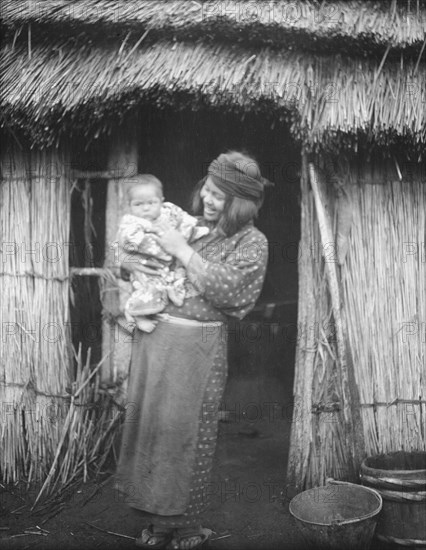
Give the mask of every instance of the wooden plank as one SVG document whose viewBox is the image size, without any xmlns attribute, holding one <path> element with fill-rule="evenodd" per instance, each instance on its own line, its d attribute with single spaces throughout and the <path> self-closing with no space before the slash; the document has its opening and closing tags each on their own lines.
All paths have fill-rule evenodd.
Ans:
<svg viewBox="0 0 426 550">
<path fill-rule="evenodd" d="M 314 368 L 315 350 L 315 335 L 312 329 L 315 319 L 315 304 L 314 281 L 312 258 L 307 254 L 301 254 L 298 261 L 299 283 L 298 312 L 298 333 L 296 349 L 294 386 L 293 390 L 294 402 L 289 455 L 287 469 L 286 493 L 288 496 L 305 488 L 305 481 L 309 465 L 312 433 L 311 415 L 312 393 L 312 384 Z M 302 151 L 301 198 L 301 232 L 300 249 L 309 250 L 312 245 L 311 211 L 312 207 L 309 189 L 309 180 L 307 154 Z"/>
<path fill-rule="evenodd" d="M 125 209 L 125 192 L 126 186 L 137 173 L 138 158 L 137 141 L 137 122 L 133 118 L 131 122 L 119 127 L 112 138 L 107 169 L 114 177 L 108 180 L 106 211 L 106 239 L 104 268 L 115 271 L 119 268 L 114 246 L 119 220 Z M 130 363 L 131 338 L 121 325 L 125 325 L 124 317 L 116 318 L 119 304 L 118 285 L 110 283 L 104 285 L 102 300 L 104 313 L 102 327 L 102 355 L 111 352 L 108 360 L 105 364 L 101 374 L 102 382 L 115 383 L 127 377 Z M 121 179 L 114 176 L 119 173 L 128 175 Z"/>
</svg>

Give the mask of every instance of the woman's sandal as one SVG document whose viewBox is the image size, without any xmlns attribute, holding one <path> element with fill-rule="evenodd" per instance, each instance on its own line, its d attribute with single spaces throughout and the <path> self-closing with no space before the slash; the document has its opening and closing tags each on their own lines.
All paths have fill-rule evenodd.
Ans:
<svg viewBox="0 0 426 550">
<path fill-rule="evenodd" d="M 152 549 L 161 549 L 165 548 L 170 542 L 172 540 L 173 532 L 167 533 L 154 533 L 152 524 L 150 526 L 142 531 L 140 537 L 136 538 L 135 542 L 136 546 L 141 548 Z"/>
<path fill-rule="evenodd" d="M 201 530 L 193 533 L 182 535 L 176 532 L 172 539 L 167 545 L 167 550 L 193 550 L 199 548 L 209 539 L 213 532 L 212 530 L 205 528 L 201 528 Z M 199 539 L 198 542 L 192 543 L 194 544 L 189 543 L 189 539 Z"/>
</svg>

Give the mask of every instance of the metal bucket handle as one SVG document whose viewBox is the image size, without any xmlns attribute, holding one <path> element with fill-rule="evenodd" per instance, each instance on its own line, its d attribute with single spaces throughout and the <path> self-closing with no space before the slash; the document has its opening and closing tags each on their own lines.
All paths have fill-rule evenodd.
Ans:
<svg viewBox="0 0 426 550">
<path fill-rule="evenodd" d="M 362 519 L 367 519 L 368 517 L 372 517 L 378 514 L 382 509 L 383 504 L 383 500 L 381 494 L 377 490 L 361 485 L 349 482 L 342 481 L 334 479 L 330 477 L 331 478 L 326 478 L 326 485 L 339 485 L 355 487 L 361 487 L 364 489 L 366 489 L 377 497 L 379 504 L 379 508 L 372 513 L 368 514 L 362 518 L 358 518 L 357 520 Z M 338 520 L 333 520 L 331 525 L 339 525 L 343 523 L 348 523 L 347 520 L 343 522 Z"/>
</svg>

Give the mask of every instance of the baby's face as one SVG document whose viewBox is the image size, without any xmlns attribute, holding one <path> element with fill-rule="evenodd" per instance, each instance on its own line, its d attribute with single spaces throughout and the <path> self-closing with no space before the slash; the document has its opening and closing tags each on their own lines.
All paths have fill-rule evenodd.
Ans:
<svg viewBox="0 0 426 550">
<path fill-rule="evenodd" d="M 163 198 L 159 196 L 159 190 L 154 185 L 148 184 L 142 184 L 144 185 L 139 185 L 132 189 L 129 202 L 131 214 L 151 221 L 155 220 L 160 215 Z"/>
</svg>

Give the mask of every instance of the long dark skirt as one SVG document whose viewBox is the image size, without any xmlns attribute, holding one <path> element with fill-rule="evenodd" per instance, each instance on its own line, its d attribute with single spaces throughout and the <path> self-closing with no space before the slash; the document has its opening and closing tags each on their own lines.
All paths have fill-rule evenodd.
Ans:
<svg viewBox="0 0 426 550">
<path fill-rule="evenodd" d="M 137 333 L 133 345 L 127 410 L 116 477 L 116 486 L 129 506 L 150 513 L 150 522 L 159 527 L 172 528 L 196 526 L 199 522 L 198 517 L 206 508 L 211 491 L 210 480 L 213 459 L 216 446 L 218 411 L 227 376 L 226 344 L 222 327 L 190 326 L 161 322 L 151 334 Z"/>
</svg>

